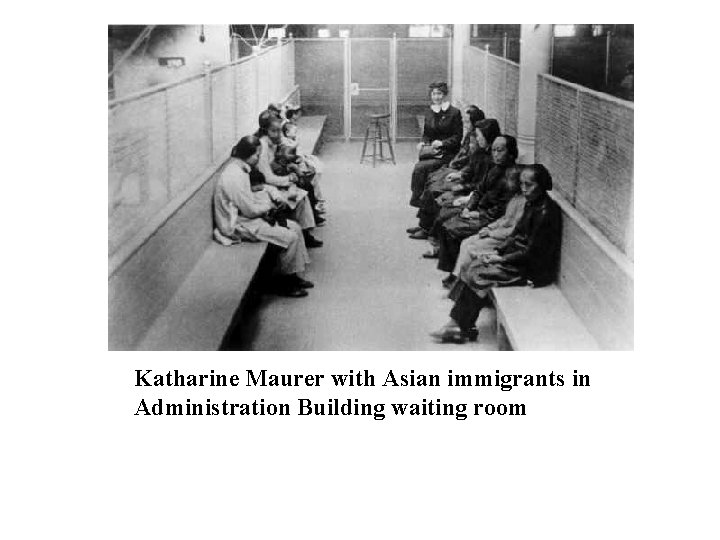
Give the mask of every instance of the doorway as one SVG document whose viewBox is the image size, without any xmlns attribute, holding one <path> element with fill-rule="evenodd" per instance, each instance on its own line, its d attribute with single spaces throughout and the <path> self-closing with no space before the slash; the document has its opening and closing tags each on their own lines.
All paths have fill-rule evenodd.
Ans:
<svg viewBox="0 0 720 540">
<path fill-rule="evenodd" d="M 439 79 L 451 83 L 451 38 L 295 38 L 295 78 L 300 89 L 301 101 L 307 115 L 327 115 L 324 135 L 331 139 L 362 139 L 371 114 L 390 114 L 390 132 L 393 139 L 418 139 L 422 135 L 416 116 L 422 115 L 429 102 L 428 84 Z"/>
</svg>

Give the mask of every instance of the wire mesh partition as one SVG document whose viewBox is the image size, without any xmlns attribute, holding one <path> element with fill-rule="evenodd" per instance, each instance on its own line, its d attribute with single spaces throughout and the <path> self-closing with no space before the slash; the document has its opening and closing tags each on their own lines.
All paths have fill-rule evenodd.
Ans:
<svg viewBox="0 0 720 540">
<path fill-rule="evenodd" d="M 491 54 L 485 50 L 481 50 L 473 46 L 466 46 L 464 55 L 463 90 L 463 100 L 465 105 L 474 104 L 480 107 L 485 113 L 488 118 L 496 118 L 500 124 L 502 131 L 517 137 L 517 128 L 519 89 L 519 64 Z"/>
<path fill-rule="evenodd" d="M 289 43 L 261 52 L 258 56 L 248 57 L 228 65 L 215 68 L 178 82 L 152 88 L 108 103 L 108 172 L 109 252 L 111 256 L 132 238 L 185 189 L 202 176 L 207 169 L 225 159 L 237 138 L 257 130 L 257 115 L 272 101 L 281 101 L 295 89 L 294 73 L 283 62 L 294 62 L 293 44 Z"/>
<path fill-rule="evenodd" d="M 369 123 L 371 114 L 389 114 L 391 105 L 391 90 L 390 86 L 391 74 L 391 39 L 350 39 L 350 82 L 353 89 L 351 93 L 351 109 L 350 113 L 351 137 L 362 138 Z"/>
<path fill-rule="evenodd" d="M 515 62 L 520 62 L 520 39 L 517 37 L 509 37 L 505 38 L 501 36 L 499 37 L 470 37 L 470 45 L 478 48 L 484 50 L 487 44 L 491 54 L 509 59 Z"/>
<path fill-rule="evenodd" d="M 402 38 L 397 40 L 397 137 L 421 137 L 416 117 L 424 113 L 429 104 L 429 95 L 428 84 L 434 81 L 444 81 L 450 84 L 449 66 L 450 62 L 450 38 L 428 38 Z"/>
<path fill-rule="evenodd" d="M 546 165 L 553 175 L 555 189 L 597 228 L 617 247 L 632 260 L 633 256 L 632 236 L 626 232 L 632 230 L 634 115 L 634 108 L 632 103 L 547 75 L 540 75 L 538 82 L 536 145 L 536 160 Z"/>
<path fill-rule="evenodd" d="M 553 57 L 551 73 L 555 76 L 602 92 L 606 92 L 621 97 L 625 97 L 620 85 L 626 73 L 626 66 L 634 60 L 634 41 L 632 37 L 615 36 L 609 33 L 601 36 L 569 37 L 562 37 L 554 36 L 553 41 Z"/>
<path fill-rule="evenodd" d="M 295 76 L 302 98 L 303 111 L 305 115 L 327 115 L 323 133 L 330 136 L 344 136 L 345 92 L 345 40 L 337 39 L 295 39 L 295 54 L 294 58 Z"/>
</svg>

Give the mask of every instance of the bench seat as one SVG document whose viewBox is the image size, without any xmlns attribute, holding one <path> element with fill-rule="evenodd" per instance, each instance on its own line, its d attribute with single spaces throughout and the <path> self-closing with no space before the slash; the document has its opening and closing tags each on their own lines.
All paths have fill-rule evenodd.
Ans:
<svg viewBox="0 0 720 540">
<path fill-rule="evenodd" d="M 318 115 L 316 116 L 303 116 L 298 119 L 298 148 L 302 153 L 309 154 L 317 154 L 322 144 L 322 133 L 327 117 L 326 115 Z"/>
<path fill-rule="evenodd" d="M 141 350 L 218 350 L 246 291 L 258 267 L 267 247 L 265 242 L 248 242 L 226 247 L 212 242 L 185 279 L 167 306 L 153 323 L 137 348 Z"/>
<path fill-rule="evenodd" d="M 497 311 L 498 345 L 501 350 L 508 350 L 508 346 L 513 350 L 541 351 L 546 350 L 571 350 L 576 351 L 599 350 L 599 345 L 580 319 L 556 285 L 550 285 L 545 287 L 534 288 L 525 286 L 511 287 L 500 287 L 491 289 L 491 297 Z"/>
</svg>

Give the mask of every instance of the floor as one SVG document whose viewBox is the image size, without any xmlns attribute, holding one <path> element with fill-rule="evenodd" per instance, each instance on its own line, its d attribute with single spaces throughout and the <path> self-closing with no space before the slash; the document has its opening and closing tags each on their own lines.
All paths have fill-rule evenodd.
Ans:
<svg viewBox="0 0 720 540">
<path fill-rule="evenodd" d="M 421 258 L 428 242 L 408 239 L 405 229 L 416 224 L 415 210 L 408 205 L 410 177 L 415 153 L 415 143 L 399 143 L 396 149 L 397 165 L 382 163 L 373 169 L 371 163 L 359 164 L 361 143 L 325 143 L 320 155 L 325 165 L 322 187 L 329 206 L 327 225 L 314 231 L 325 243 L 324 247 L 311 250 L 312 263 L 306 277 L 316 284 L 307 298 L 293 299 L 265 296 L 247 326 L 253 335 L 245 336 L 246 347 L 255 350 L 497 350 L 497 343 L 493 330 L 494 313 L 490 309 L 482 312 L 478 321 L 480 336 L 478 342 L 463 345 L 435 343 L 427 334 L 446 322 L 452 305 L 440 283 L 445 274 L 436 269 L 434 261 Z"/>
</svg>

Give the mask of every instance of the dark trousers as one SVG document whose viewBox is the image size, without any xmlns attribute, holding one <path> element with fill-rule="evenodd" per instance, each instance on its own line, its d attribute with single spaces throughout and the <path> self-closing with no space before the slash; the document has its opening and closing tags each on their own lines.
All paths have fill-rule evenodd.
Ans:
<svg viewBox="0 0 720 540">
<path fill-rule="evenodd" d="M 440 210 L 440 207 L 432 196 L 427 196 L 428 192 L 427 190 L 423 195 L 420 208 L 417 215 L 419 219 L 419 226 L 428 231 L 430 231 Z"/>
<path fill-rule="evenodd" d="M 310 176 L 304 177 L 303 176 L 297 184 L 298 187 L 306 191 L 307 191 L 307 197 L 311 205 L 314 219 L 317 221 L 320 216 L 316 209 L 317 201 L 312 183 L 311 184 L 314 175 Z"/>
<path fill-rule="evenodd" d="M 439 227 L 436 236 L 438 244 L 438 269 L 447 272 L 452 272 L 459 255 L 461 242 L 465 239 L 479 232 L 481 228 L 487 225 L 490 221 L 486 214 L 481 213 L 479 218 L 467 219 L 458 215 L 453 218 L 446 221 Z"/>
<path fill-rule="evenodd" d="M 450 313 L 450 317 L 455 321 L 462 330 L 468 330 L 474 326 L 482 308 L 488 304 L 489 298 L 480 298 L 473 290 L 459 279 L 451 292 L 450 297 L 456 301 Z"/>
<path fill-rule="evenodd" d="M 441 229 L 445 222 L 457 216 L 461 213 L 462 209 L 461 207 L 449 206 L 439 206 L 439 209 L 429 230 L 429 235 L 434 238 L 438 238 Z"/>
<path fill-rule="evenodd" d="M 429 174 L 446 164 L 448 160 L 444 159 L 427 159 L 416 162 L 412 175 L 411 184 L 412 197 L 411 195 L 410 205 L 416 207 L 420 207 L 420 197 L 425 189 Z"/>
</svg>

